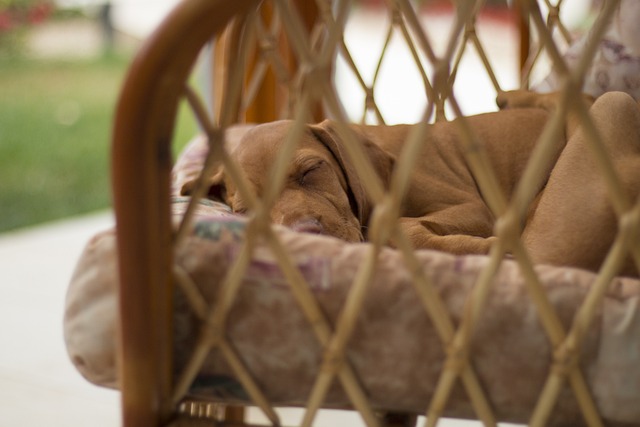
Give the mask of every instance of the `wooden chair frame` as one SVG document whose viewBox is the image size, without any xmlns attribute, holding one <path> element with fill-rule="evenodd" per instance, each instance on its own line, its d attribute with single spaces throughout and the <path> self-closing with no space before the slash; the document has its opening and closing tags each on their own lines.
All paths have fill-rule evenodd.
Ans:
<svg viewBox="0 0 640 427">
<path fill-rule="evenodd" d="M 285 61 L 271 63 L 272 71 L 261 71 L 265 83 L 254 84 L 231 74 L 246 57 L 236 53 L 246 51 L 243 23 L 258 10 L 259 0 L 187 0 L 180 4 L 140 51 L 127 76 L 118 105 L 113 136 L 113 188 L 117 226 L 120 287 L 119 372 L 125 426 L 160 426 L 176 421 L 176 409 L 183 395 L 189 376 L 175 382 L 172 369 L 172 297 L 178 281 L 173 262 L 173 246 L 185 236 L 186 225 L 174 233 L 170 212 L 171 140 L 179 100 L 188 100 L 215 152 L 221 129 L 237 121 L 273 121 L 291 100 L 282 101 L 273 86 L 286 73 L 297 85 L 318 85 L 296 102 L 296 115 L 307 120 L 324 116 L 323 107 L 334 115 L 341 110 L 333 98 L 320 105 L 317 92 L 329 88 L 320 80 L 330 75 L 325 59 L 311 58 L 314 31 L 312 24 L 317 16 L 324 16 L 326 25 L 339 25 L 341 8 L 334 22 L 324 2 L 294 1 L 288 31 L 299 31 L 300 37 L 290 37 L 288 44 L 278 39 L 247 66 L 255 71 L 261 67 L 259 59 L 278 48 Z M 509 203 L 496 190 L 495 180 L 469 129 L 463 126 L 464 142 L 468 150 L 468 160 L 495 214 L 501 218 L 500 243 L 490 252 L 491 261 L 469 303 L 468 315 L 460 325 L 454 325 L 428 280 L 415 272 L 415 286 L 447 347 L 448 361 L 428 410 L 429 425 L 436 423 L 458 378 L 464 385 L 479 419 L 491 426 L 497 421 L 469 362 L 468 345 L 473 326 L 488 296 L 492 277 L 508 247 L 521 264 L 529 290 L 556 353 L 556 361 L 531 420 L 531 425 L 544 425 L 566 380 L 572 387 L 588 425 L 602 425 L 577 360 L 580 340 L 623 256 L 629 251 L 640 261 L 640 249 L 624 238 L 623 233 L 635 236 L 640 208 L 620 191 L 620 184 L 605 155 L 601 160 L 618 215 L 628 227 L 623 230 L 606 265 L 571 330 L 566 332 L 546 297 L 515 230 L 539 177 L 536 166 L 527 170 L 517 199 Z M 339 378 L 367 425 L 380 425 L 344 359 L 344 350 L 372 270 L 363 269 L 347 302 L 354 310 L 333 326 L 319 320 L 322 316 L 304 294 L 300 298 L 309 318 L 316 318 L 316 333 L 326 350 L 326 369 L 320 374 L 304 425 L 310 425 L 324 393 L 334 377 Z M 536 4 L 524 1 L 518 3 L 524 14 L 521 25 L 537 27 L 543 45 L 557 68 L 567 76 L 557 115 L 545 132 L 549 140 L 560 131 L 561 119 L 571 109 L 591 132 L 593 151 L 601 151 L 602 146 L 583 106 L 572 97 L 595 50 L 595 42 L 589 45 L 579 70 L 567 70 Z M 418 30 L 416 44 L 437 69 L 432 81 L 424 81 L 429 100 L 426 118 L 434 111 L 442 119 L 445 100 L 451 103 L 457 116 L 462 115 L 451 92 L 459 50 L 453 38 L 443 56 L 437 57 L 424 36 Z M 371 178 L 367 192 L 380 206 L 368 264 L 374 263 L 378 252 L 389 238 L 394 239 L 410 266 L 416 262 L 406 238 L 396 229 L 381 225 L 397 216 L 398 197 L 406 187 L 406 176 L 397 175 L 393 191 L 387 194 Z M 215 36 L 220 36 L 229 28 L 225 36 L 216 38 L 214 85 L 216 89 L 216 118 L 212 120 L 196 96 L 185 84 L 200 50 Z M 234 93 L 243 85 L 256 90 L 253 104 L 219 108 L 225 99 L 239 99 Z M 275 426 L 278 418 L 249 377 L 242 383 Z M 404 14 L 403 30 L 416 32 L 417 24 L 406 0 L 388 2 Z M 617 3 L 608 1 L 594 29 L 594 41 L 602 35 Z M 478 11 L 473 7 L 459 6 L 458 34 L 473 22 Z M 282 250 L 261 217 L 253 220 L 251 227 L 268 239 L 276 252 Z M 286 262 L 286 254 L 279 254 L 286 277 L 300 283 L 299 273 Z M 238 358 L 223 337 L 217 336 L 215 343 L 232 362 Z M 465 32 L 466 40 L 483 53 L 482 45 L 472 30 Z M 241 413 L 231 409 L 224 418 L 230 425 L 241 422 Z M 223 314 L 209 318 L 213 335 L 224 322 Z M 522 65 L 529 56 L 528 30 L 522 38 Z M 373 177 L 369 165 L 355 165 L 362 177 Z M 273 2 L 281 14 L 286 14 L 285 0 Z M 268 23 L 274 12 L 267 6 L 261 12 Z M 542 149 L 531 163 L 544 164 L 545 158 Z M 361 155 L 355 145 L 348 147 L 351 158 Z M 497 93 L 502 90 L 487 63 Z M 341 42 L 330 31 L 328 44 Z M 411 149 L 402 161 L 411 165 Z M 228 295 L 233 298 L 233 284 L 231 279 Z M 341 1 L 337 8 L 347 7 L 349 1 Z M 205 194 L 202 187 L 192 197 Z M 262 207 L 269 207 L 270 194 Z M 224 160 L 224 150 L 216 152 Z M 245 256 L 251 255 L 250 243 Z"/>
</svg>

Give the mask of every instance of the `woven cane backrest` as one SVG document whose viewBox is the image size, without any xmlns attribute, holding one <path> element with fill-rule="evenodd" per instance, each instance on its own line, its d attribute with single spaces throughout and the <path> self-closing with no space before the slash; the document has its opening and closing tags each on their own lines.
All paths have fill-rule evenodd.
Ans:
<svg viewBox="0 0 640 427">
<path fill-rule="evenodd" d="M 557 46 L 554 33 L 570 36 L 558 18 L 559 5 L 547 5 L 551 17 L 545 17 L 536 2 L 521 1 L 514 4 L 514 17 L 530 24 L 538 46 L 532 47 L 532 60 L 526 64 L 523 81 L 527 81 L 532 64 L 544 51 L 563 80 L 559 105 L 548 123 L 511 200 L 500 191 L 495 172 L 465 119 L 455 87 L 459 63 L 470 50 L 476 51 L 495 93 L 517 87 L 502 87 L 493 64 L 475 27 L 485 2 L 461 1 L 454 4 L 455 17 L 447 34 L 439 34 L 437 42 L 429 35 L 415 2 L 407 0 L 389 0 L 383 4 L 389 14 L 388 27 L 380 30 L 388 36 L 402 39 L 414 60 L 422 85 L 414 90 L 424 95 L 424 109 L 398 161 L 388 192 L 383 186 L 346 123 L 354 120 L 383 124 L 387 122 L 377 99 L 378 72 L 388 53 L 383 47 L 374 71 L 362 72 L 353 59 L 352 47 L 346 43 L 342 33 L 353 11 L 354 1 L 315 1 L 316 11 L 310 15 L 294 2 L 275 0 L 258 7 L 258 2 L 242 2 L 231 15 L 231 26 L 215 40 L 214 58 L 226 64 L 214 79 L 214 114 L 205 107 L 206 94 L 190 86 L 182 92 L 208 141 L 211 150 L 202 175 L 210 174 L 214 165 L 221 162 L 237 186 L 250 211 L 244 243 L 222 286 L 217 304 L 209 307 L 191 279 L 176 267 L 171 272 L 176 287 L 185 294 L 203 325 L 197 348 L 170 391 L 170 405 L 178 406 L 184 399 L 207 354 L 219 350 L 250 397 L 273 425 L 279 425 L 278 415 L 224 332 L 225 326 L 257 242 L 268 242 L 299 306 L 305 314 L 325 355 L 308 399 L 302 425 L 310 427 L 334 381 L 343 387 L 352 405 L 367 426 L 379 426 L 381 421 L 372 407 L 345 350 L 352 333 L 381 249 L 391 240 L 403 255 L 403 262 L 412 273 L 415 292 L 436 329 L 447 358 L 432 399 L 423 405 L 428 425 L 435 425 L 442 415 L 453 388 L 461 383 L 479 420 L 489 426 L 497 424 L 496 416 L 474 370 L 474 355 L 468 351 L 473 331 L 491 289 L 492 281 L 506 253 L 512 253 L 525 278 L 528 290 L 555 354 L 543 391 L 531 413 L 530 425 L 544 426 L 560 393 L 569 386 L 588 425 L 602 425 L 580 364 L 580 345 L 607 288 L 624 258 L 631 255 L 640 266 L 640 246 L 629 243 L 637 238 L 640 205 L 626 194 L 578 93 L 596 47 L 614 13 L 618 1 L 606 0 L 591 30 L 591 37 L 577 68 L 568 69 Z M 336 324 L 329 324 L 304 278 L 269 224 L 269 211 L 282 188 L 288 164 L 305 124 L 326 117 L 332 118 L 369 198 L 375 205 L 367 236 L 370 242 L 367 259 L 362 264 Z M 604 179 L 620 224 L 619 233 L 595 283 L 569 330 L 565 329 L 547 297 L 520 238 L 521 225 L 549 166 L 551 151 L 569 112 L 576 116 L 588 135 L 588 141 Z M 466 159 L 482 193 L 497 220 L 497 243 L 492 247 L 486 267 L 466 304 L 466 316 L 456 325 L 435 287 L 420 267 L 411 244 L 398 225 L 400 207 L 428 122 L 458 118 Z M 296 121 L 272 170 L 272 183 L 260 199 L 251 192 L 241 172 L 223 147 L 225 130 L 234 123 L 263 118 L 292 118 Z M 339 57 L 363 94 L 362 110 L 350 116 L 345 110 L 334 82 L 335 59 Z M 189 232 L 197 199 L 207 194 L 205 179 L 192 193 L 194 205 L 189 209 L 172 242 L 179 247 Z M 271 90 L 272 112 L 261 117 L 254 109 L 265 90 Z M 265 78 L 276 84 L 274 89 L 265 89 Z"/>
<path fill-rule="evenodd" d="M 278 105 L 271 119 L 292 118 L 303 92 L 301 88 L 312 79 L 326 80 L 340 67 L 344 79 L 359 89 L 359 105 L 352 103 L 354 110 L 343 113 L 352 121 L 385 124 L 386 120 L 379 102 L 381 69 L 393 67 L 390 51 L 400 47 L 411 60 L 403 73 L 417 76 L 418 86 L 412 88 L 413 94 L 422 94 L 422 110 L 431 102 L 436 117 L 445 118 L 445 104 L 451 93 L 462 60 L 471 49 L 482 65 L 484 75 L 475 75 L 476 79 L 487 82 L 494 90 L 493 97 L 502 90 L 499 81 L 500 70 L 495 70 L 477 31 L 476 21 L 483 8 L 483 2 L 471 5 L 466 22 L 460 21 L 446 29 L 444 34 L 435 31 L 443 30 L 441 23 L 436 29 L 429 29 L 429 14 L 424 12 L 425 7 L 416 7 L 409 2 L 386 2 L 375 8 L 377 16 L 387 16 L 375 30 L 383 35 L 381 44 L 371 42 L 364 46 L 371 58 L 364 68 L 358 54 L 345 33 L 354 19 L 354 5 L 350 2 L 322 2 L 305 6 L 304 13 L 316 15 L 319 19 L 311 23 L 300 16 L 298 25 L 290 26 L 278 10 L 268 3 L 258 13 L 246 18 L 249 31 L 242 33 L 242 43 L 239 39 L 238 23 L 215 45 L 218 50 L 214 60 L 240 68 L 218 70 L 215 93 L 219 96 L 215 106 L 220 106 L 221 94 L 231 90 L 229 76 L 236 76 L 246 86 L 241 99 L 233 111 L 237 118 L 253 118 L 250 110 L 266 80 L 279 86 L 273 94 Z M 305 48 L 291 41 L 296 31 L 307 36 L 310 46 Z M 302 63 L 304 55 L 311 55 L 306 64 Z M 307 66 L 316 67 L 312 76 Z M 517 59 L 513 59 L 513 69 L 517 69 Z M 327 111 L 322 111 L 319 117 L 327 117 Z M 328 57 L 322 59 L 317 55 L 321 52 Z M 421 120 L 421 115 L 417 115 L 413 121 Z M 338 96 L 336 100 L 345 101 Z"/>
</svg>

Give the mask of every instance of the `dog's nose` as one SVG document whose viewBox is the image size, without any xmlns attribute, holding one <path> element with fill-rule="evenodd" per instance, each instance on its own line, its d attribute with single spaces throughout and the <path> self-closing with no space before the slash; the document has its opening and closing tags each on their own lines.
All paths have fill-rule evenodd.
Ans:
<svg viewBox="0 0 640 427">
<path fill-rule="evenodd" d="M 289 225 L 291 229 L 298 232 L 302 232 L 316 234 L 322 234 L 324 230 L 323 226 L 317 219 L 313 218 L 306 218 L 295 221 L 293 224 Z"/>
</svg>

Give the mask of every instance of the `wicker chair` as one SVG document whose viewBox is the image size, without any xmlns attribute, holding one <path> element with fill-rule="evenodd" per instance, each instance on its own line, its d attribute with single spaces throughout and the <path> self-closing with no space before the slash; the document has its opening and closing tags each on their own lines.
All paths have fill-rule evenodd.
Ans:
<svg viewBox="0 0 640 427">
<path fill-rule="evenodd" d="M 266 385 L 240 351 L 233 335 L 227 332 L 230 314 L 241 293 L 242 278 L 257 245 L 269 248 L 291 290 L 293 305 L 304 314 L 310 333 L 317 341 L 321 361 L 308 394 L 300 397 L 307 409 L 302 425 L 311 425 L 319 408 L 324 407 L 332 386 L 344 390 L 344 407 L 357 410 L 367 426 L 398 425 L 414 421 L 415 410 L 372 403 L 371 393 L 349 348 L 379 256 L 389 238 L 398 248 L 395 253 L 409 271 L 416 298 L 435 331 L 429 345 L 440 357 L 438 374 L 419 413 L 426 415 L 428 425 L 435 425 L 443 415 L 475 418 L 490 426 L 500 421 L 528 422 L 533 425 L 584 423 L 603 426 L 600 398 L 593 395 L 589 367 L 596 355 L 583 352 L 592 347 L 594 319 L 601 319 L 604 302 L 617 271 L 618 261 L 630 252 L 640 261 L 640 248 L 622 239 L 638 227 L 638 207 L 622 192 L 606 155 L 598 158 L 625 227 L 600 273 L 560 305 L 548 296 L 548 278 L 534 268 L 522 246 L 517 227 L 544 169 L 546 140 L 541 140 L 514 199 L 507 200 L 494 183 L 496 179 L 463 119 L 461 133 L 467 159 L 500 224 L 499 242 L 482 264 L 473 286 L 465 291 L 464 307 L 455 316 L 441 286 L 432 280 L 392 219 L 406 184 L 400 175 L 395 189 L 387 194 L 374 178 L 356 143 L 347 147 L 370 198 L 378 205 L 379 221 L 338 313 L 328 315 L 277 233 L 267 226 L 270 196 L 262 200 L 245 193 L 256 214 L 250 218 L 240 252 L 218 290 L 211 308 L 188 277 L 176 264 L 178 250 L 189 238 L 198 201 L 208 195 L 204 178 L 194 192 L 181 224 L 174 228 L 171 212 L 172 134 L 180 102 L 187 101 L 209 143 L 209 157 L 203 163 L 203 176 L 219 161 L 232 171 L 235 166 L 223 148 L 224 132 L 235 123 L 264 122 L 285 117 L 306 123 L 331 117 L 341 123 L 348 121 L 333 82 L 336 57 L 344 60 L 364 93 L 363 116 L 385 123 L 375 97 L 378 72 L 367 82 L 353 60 L 342 34 L 352 6 L 351 1 L 186 0 L 179 5 L 142 48 L 129 70 L 117 109 L 113 139 L 113 187 L 117 225 L 120 305 L 118 371 L 125 426 L 196 425 L 243 425 L 243 404 L 258 406 L 274 426 L 280 423 Z M 499 368 L 484 366 L 474 337 L 481 326 L 506 249 L 513 253 L 521 281 L 517 286 L 539 320 L 530 320 L 544 334 L 548 358 L 541 362 L 547 378 L 527 378 L 537 397 L 530 408 L 506 408 L 492 395 L 487 373 Z M 459 63 L 472 47 L 479 54 L 497 95 L 502 89 L 474 26 L 485 2 L 459 2 L 453 7 L 455 18 L 442 52 L 436 52 L 414 6 L 407 0 L 390 0 L 379 6 L 389 9 L 389 33 L 404 39 L 422 77 L 426 106 L 420 123 L 464 116 L 453 90 Z M 557 116 L 576 111 L 588 128 L 589 118 L 575 94 L 594 49 L 587 48 L 583 65 L 567 70 L 556 45 L 558 29 L 565 33 L 556 7 L 552 7 L 546 20 L 536 3 L 523 1 L 515 5 L 514 19 L 520 23 L 522 57 L 513 59 L 523 67 L 523 86 L 527 85 L 536 59 L 545 55 L 566 78 Z M 246 403 L 220 398 L 220 406 L 211 406 L 216 398 L 199 401 L 189 392 L 203 362 L 215 350 L 247 395 Z M 202 322 L 195 350 L 178 374 L 174 365 L 174 294 L 185 294 Z M 213 61 L 211 87 L 202 95 L 189 84 L 189 76 L 203 49 L 209 53 L 203 61 Z M 593 28 L 594 40 L 602 36 L 618 2 L 607 0 Z M 279 168 L 274 169 L 274 195 L 282 178 L 289 150 L 283 150 Z M 557 119 L 543 133 L 549 141 L 560 131 Z M 597 152 L 603 145 L 595 133 L 589 141 Z M 411 170 L 411 157 L 406 155 L 399 170 Z M 407 143 L 417 149 L 419 136 Z M 498 340 L 491 345 L 512 345 Z"/>
</svg>

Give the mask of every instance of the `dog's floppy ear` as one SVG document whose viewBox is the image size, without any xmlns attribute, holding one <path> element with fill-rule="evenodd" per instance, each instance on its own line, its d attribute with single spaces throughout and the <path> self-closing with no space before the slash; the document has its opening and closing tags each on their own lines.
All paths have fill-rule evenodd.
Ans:
<svg viewBox="0 0 640 427">
<path fill-rule="evenodd" d="M 328 119 L 319 124 L 310 126 L 311 132 L 332 154 L 340 166 L 347 182 L 348 190 L 348 194 L 352 207 L 354 213 L 362 225 L 367 225 L 372 208 L 371 203 L 366 194 L 360 178 L 356 172 L 355 168 L 347 153 L 342 141 L 335 130 L 333 125 Z M 395 160 L 393 156 L 383 150 L 361 134 L 357 133 L 357 139 L 362 145 L 367 156 L 377 174 L 380 178 L 384 187 L 388 188 Z"/>
<path fill-rule="evenodd" d="M 173 181 L 173 192 L 182 195 L 191 195 L 197 187 L 199 177 L 209 150 L 209 146 L 205 135 L 199 135 L 187 145 L 181 154 L 174 168 Z M 204 194 L 212 199 L 226 203 L 227 190 L 224 177 L 223 166 L 220 164 L 213 167 L 212 171 L 202 178 L 203 184 L 207 190 Z M 225 130 L 225 146 L 229 152 L 233 152 L 240 144 L 244 135 L 256 125 L 252 124 L 238 124 L 230 127 Z"/>
<path fill-rule="evenodd" d="M 199 173 L 190 174 L 189 176 L 184 176 L 182 181 L 178 183 L 180 192 L 180 194 L 185 196 L 192 195 L 199 184 L 199 179 L 203 180 L 203 184 L 207 190 L 205 191 L 204 195 L 211 199 L 225 203 L 226 203 L 226 195 L 227 193 L 224 178 L 224 173 L 222 165 L 215 167 L 214 172 L 201 177 Z"/>
<path fill-rule="evenodd" d="M 202 197 L 209 197 L 216 200 L 224 202 L 225 193 L 224 174 L 223 175 L 222 165 L 215 165 L 206 176 L 200 177 L 209 148 L 206 136 L 201 134 L 197 136 L 191 141 L 187 145 L 180 154 L 172 170 L 172 194 L 179 195 L 189 196 L 193 194 L 199 184 L 199 180 L 202 180 L 205 187 L 205 191 Z"/>
</svg>

